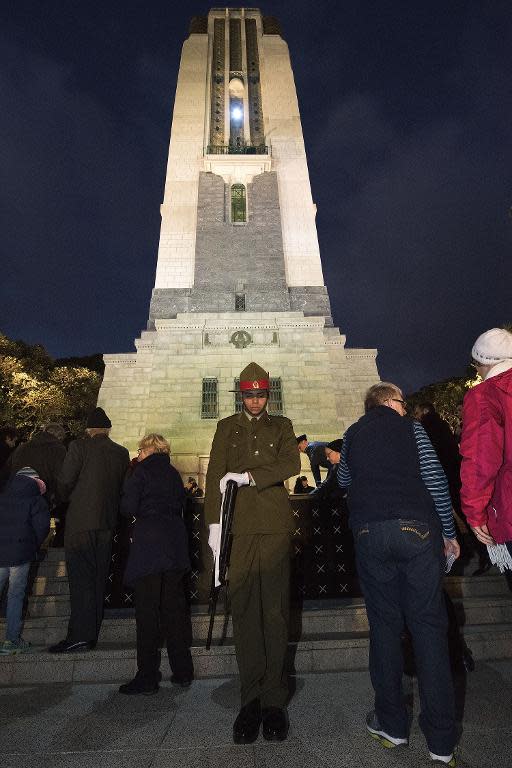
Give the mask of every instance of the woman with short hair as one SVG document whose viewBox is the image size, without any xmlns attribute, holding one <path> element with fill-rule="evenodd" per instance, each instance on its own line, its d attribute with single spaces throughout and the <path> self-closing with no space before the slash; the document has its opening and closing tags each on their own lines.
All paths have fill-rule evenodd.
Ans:
<svg viewBox="0 0 512 768">
<path fill-rule="evenodd" d="M 121 513 L 128 518 L 135 518 L 129 555 L 125 573 L 125 583 L 134 587 L 137 631 L 137 674 L 132 681 L 120 686 L 119 691 L 125 694 L 152 694 L 158 691 L 161 676 L 159 647 L 162 638 L 166 639 L 169 662 L 172 671 L 171 682 L 187 688 L 193 680 L 193 668 L 190 647 L 192 638 L 190 614 L 185 595 L 184 579 L 190 568 L 187 535 L 182 516 L 185 495 L 180 475 L 170 462 L 170 445 L 162 435 L 151 433 L 142 438 L 139 444 L 138 460 L 133 471 L 125 480 L 121 502 Z"/>
</svg>

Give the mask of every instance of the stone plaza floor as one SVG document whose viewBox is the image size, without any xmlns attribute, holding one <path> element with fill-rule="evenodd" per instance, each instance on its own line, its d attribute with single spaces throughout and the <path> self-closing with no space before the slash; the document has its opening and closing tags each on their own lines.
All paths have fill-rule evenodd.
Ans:
<svg viewBox="0 0 512 768">
<path fill-rule="evenodd" d="M 236 678 L 197 680 L 189 690 L 178 689 L 165 681 L 157 695 L 129 697 L 118 694 L 118 684 L 61 684 L 0 688 L 0 767 L 5 768 L 133 768 L 270 768 L 275 765 L 284 768 L 371 768 L 375 767 L 418 768 L 430 765 L 424 740 L 417 724 L 418 695 L 416 685 L 406 678 L 413 703 L 414 717 L 409 748 L 385 750 L 368 736 L 364 727 L 365 716 L 372 703 L 372 692 L 368 673 L 364 671 L 304 675 L 293 679 L 295 690 L 289 705 L 291 727 L 288 740 L 280 744 L 265 742 L 261 736 L 253 745 L 237 746 L 231 742 L 231 728 L 238 709 L 238 691 Z M 462 732 L 458 754 L 459 768 L 507 767 L 512 765 L 512 660 L 478 662 L 475 671 L 457 683 L 459 713 L 462 717 Z"/>
</svg>

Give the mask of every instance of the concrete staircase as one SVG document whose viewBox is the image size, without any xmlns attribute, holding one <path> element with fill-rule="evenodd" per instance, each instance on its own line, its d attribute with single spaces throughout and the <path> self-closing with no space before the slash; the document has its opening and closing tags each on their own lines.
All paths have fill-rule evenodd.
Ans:
<svg viewBox="0 0 512 768">
<path fill-rule="evenodd" d="M 127 681 L 136 671 L 135 645 L 135 622 L 130 608 L 125 612 L 107 610 L 97 648 L 92 651 L 67 655 L 48 654 L 45 647 L 65 637 L 69 612 L 69 596 L 63 550 L 50 548 L 45 559 L 35 567 L 22 637 L 34 644 L 34 652 L 15 656 L 0 656 L 0 684 L 28 684 L 44 682 L 62 682 Z M 302 611 L 293 610 L 289 654 L 290 668 L 300 673 L 366 668 L 368 656 L 368 626 L 363 599 L 305 602 Z M 446 577 L 445 587 L 454 602 L 466 642 L 473 654 L 474 659 L 512 658 L 512 595 L 503 576 L 492 569 L 481 578 L 462 575 Z M 215 644 L 208 653 L 204 647 L 209 621 L 205 606 L 194 606 L 192 616 L 194 639 L 193 652 L 196 677 L 221 676 L 237 674 L 230 620 L 226 627 L 222 613 L 215 622 L 214 644 L 225 634 L 223 645 Z M 163 661 L 162 670 L 166 674 L 167 662 Z M 473 563 L 467 569 L 470 573 L 477 565 Z"/>
</svg>

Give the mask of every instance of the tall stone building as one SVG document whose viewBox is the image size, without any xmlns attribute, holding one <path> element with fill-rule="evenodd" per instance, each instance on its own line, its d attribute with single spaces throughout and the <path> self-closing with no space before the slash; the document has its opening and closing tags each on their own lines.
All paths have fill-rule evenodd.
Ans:
<svg viewBox="0 0 512 768">
<path fill-rule="evenodd" d="M 270 410 L 290 417 L 298 431 L 319 439 L 334 439 L 360 415 L 363 391 L 378 379 L 375 349 L 348 349 L 338 328 L 333 327 L 329 298 L 323 277 L 301 121 L 288 49 L 275 18 L 263 17 L 258 9 L 221 9 L 191 21 L 189 36 L 183 46 L 174 107 L 155 284 L 151 299 L 148 327 L 135 342 L 135 354 L 105 354 L 106 371 L 98 401 L 112 417 L 114 437 L 133 451 L 141 434 L 155 430 L 170 437 L 175 462 L 182 472 L 204 476 L 216 421 L 240 407 L 232 391 L 239 371 L 253 359 L 269 370 L 272 381 Z"/>
</svg>

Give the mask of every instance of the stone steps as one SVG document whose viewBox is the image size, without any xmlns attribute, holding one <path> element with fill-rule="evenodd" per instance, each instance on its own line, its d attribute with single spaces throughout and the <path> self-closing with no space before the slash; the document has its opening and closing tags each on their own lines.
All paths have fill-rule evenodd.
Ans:
<svg viewBox="0 0 512 768">
<path fill-rule="evenodd" d="M 348 631 L 352 628 L 360 629 L 367 628 L 366 613 L 363 600 L 354 599 L 350 601 L 341 601 L 337 609 L 330 610 L 305 611 L 300 618 L 303 633 L 309 634 L 313 631 Z M 512 596 L 491 595 L 467 597 L 462 600 L 453 598 L 460 624 L 479 624 L 512 622 Z M 26 619 L 55 618 L 61 617 L 66 620 L 69 618 L 69 600 L 64 594 L 31 598 Z M 194 636 L 205 636 L 208 618 L 203 610 L 193 616 Z M 128 624 L 134 619 L 125 618 L 121 619 L 105 619 L 105 625 L 118 622 Z M 318 630 L 310 629 L 313 625 L 317 626 Z M 330 628 L 334 622 L 335 629 Z"/>
<path fill-rule="evenodd" d="M 136 653 L 133 645 L 100 643 L 95 650 L 83 653 L 54 655 L 47 653 L 45 649 L 36 647 L 33 652 L 14 656 L 0 656 L 0 685 L 18 685 L 48 682 L 122 682 L 131 679 L 136 670 Z M 294 673 L 303 674 L 313 672 L 342 671 L 367 668 L 369 639 L 364 633 L 338 633 L 327 637 L 306 639 L 289 645 L 289 669 Z M 509 658 L 511 654 L 512 631 L 510 625 L 497 624 L 492 627 L 475 625 L 466 628 L 465 637 L 475 660 Z M 192 649 L 196 678 L 232 676 L 237 673 L 234 646 L 227 644 L 213 647 L 207 652 L 203 646 L 196 645 Z M 165 678 L 169 673 L 167 664 L 164 659 L 161 667 Z"/>
<path fill-rule="evenodd" d="M 42 562 L 34 565 L 23 636 L 35 646 L 35 652 L 18 656 L 0 656 L 0 684 L 33 683 L 47 681 L 121 681 L 129 679 L 136 669 L 135 637 L 135 621 L 132 607 L 125 612 L 107 610 L 97 647 L 93 652 L 55 656 L 46 652 L 46 647 L 62 639 L 66 634 L 69 612 L 69 592 L 62 550 L 50 549 Z M 297 672 L 330 671 L 363 668 L 367 666 L 368 646 L 368 623 L 362 598 L 305 601 L 301 610 L 292 608 L 289 653 Z M 493 569 L 481 577 L 450 576 L 445 579 L 445 588 L 452 598 L 467 643 L 476 659 L 512 658 L 512 595 L 503 576 Z M 204 647 L 209 621 L 206 606 L 193 605 L 192 612 L 195 669 L 198 677 L 236 674 L 231 621 L 226 622 L 221 611 L 216 618 L 213 636 L 215 645 L 208 653 Z M 0 620 L 0 638 L 3 631 L 4 620 Z"/>
<path fill-rule="evenodd" d="M 31 591 L 31 597 L 37 597 L 62 595 L 69 596 L 69 587 L 67 578 L 65 575 L 57 576 L 37 575 L 33 581 Z"/>
<path fill-rule="evenodd" d="M 32 574 L 35 574 L 35 578 L 63 579 L 67 579 L 65 560 L 53 560 L 49 561 L 45 560 L 32 566 Z"/>
<path fill-rule="evenodd" d="M 296 639 L 343 632 L 359 633 L 368 631 L 367 618 L 363 600 L 358 598 L 337 601 L 325 607 L 320 603 L 305 603 L 302 613 L 292 609 L 291 620 L 291 638 Z M 29 612 L 25 620 L 23 637 L 36 645 L 48 645 L 59 640 L 65 635 L 69 614 L 69 602 L 65 595 L 31 597 Z M 460 625 L 465 629 L 471 625 L 502 624 L 510 623 L 512 632 L 512 594 L 505 595 L 476 596 L 453 600 Z M 135 642 L 135 620 L 132 613 L 121 617 L 118 611 L 107 611 L 100 634 L 100 642 L 112 643 L 119 642 L 124 643 Z M 192 616 L 193 635 L 197 642 L 203 642 L 207 635 L 209 619 L 205 606 L 194 606 Z M 219 612 L 214 625 L 214 637 L 219 638 L 223 632 L 228 639 L 232 636 L 231 619 L 226 626 L 223 614 Z M 0 626 L 5 622 L 0 619 Z"/>
<path fill-rule="evenodd" d="M 27 616 L 31 618 L 47 616 L 62 616 L 69 617 L 70 610 L 68 581 L 65 576 L 56 577 L 38 574 L 34 578 L 31 594 L 28 601 Z M 501 574 L 495 573 L 481 577 L 469 577 L 461 576 L 445 578 L 445 588 L 452 599 L 457 600 L 472 598 L 501 597 L 510 599 L 512 595 L 508 589 L 505 579 Z"/>
</svg>

